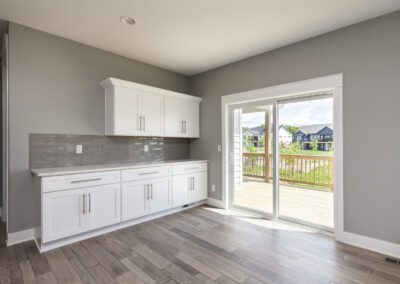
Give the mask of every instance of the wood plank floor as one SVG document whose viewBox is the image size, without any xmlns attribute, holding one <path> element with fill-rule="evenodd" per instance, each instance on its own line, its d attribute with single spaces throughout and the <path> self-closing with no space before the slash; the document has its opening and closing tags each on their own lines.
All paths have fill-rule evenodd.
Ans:
<svg viewBox="0 0 400 284">
<path fill-rule="evenodd" d="M 335 242 L 330 237 L 278 223 L 239 213 L 232 214 L 222 210 L 208 207 L 199 207 L 84 241 L 41 254 L 38 253 L 33 242 L 29 242 L 6 248 L 0 248 L 0 283 L 187 283 L 381 283 L 400 283 L 400 265 L 386 264 L 381 255 Z"/>
</svg>

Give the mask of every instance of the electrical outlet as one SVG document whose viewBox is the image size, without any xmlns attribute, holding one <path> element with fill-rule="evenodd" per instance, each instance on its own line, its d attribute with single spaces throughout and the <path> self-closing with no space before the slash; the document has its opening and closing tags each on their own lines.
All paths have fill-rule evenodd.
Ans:
<svg viewBox="0 0 400 284">
<path fill-rule="evenodd" d="M 148 145 L 144 145 L 144 152 L 148 152 L 149 150 L 149 146 Z"/>
<path fill-rule="evenodd" d="M 211 191 L 214 192 L 215 192 L 215 185 L 212 185 L 211 187 Z"/>
<path fill-rule="evenodd" d="M 221 145 L 217 145 L 217 151 L 220 152 L 221 152 L 222 148 Z"/>
<path fill-rule="evenodd" d="M 82 145 L 76 145 L 76 154 L 82 154 L 83 153 L 83 149 Z"/>
</svg>

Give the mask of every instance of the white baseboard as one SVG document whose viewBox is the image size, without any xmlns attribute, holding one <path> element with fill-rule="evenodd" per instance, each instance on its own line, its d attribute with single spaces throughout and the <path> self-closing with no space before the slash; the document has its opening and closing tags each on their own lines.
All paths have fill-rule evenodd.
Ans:
<svg viewBox="0 0 400 284">
<path fill-rule="evenodd" d="M 388 256 L 394 257 L 400 259 L 400 244 L 393 243 L 364 236 L 348 232 L 344 232 L 340 241 L 347 244 L 362 248 L 382 254 Z"/>
<path fill-rule="evenodd" d="M 34 239 L 35 232 L 35 228 L 32 228 L 21 231 L 20 231 L 13 233 L 9 233 L 7 239 L 7 246 L 11 246 L 16 244 L 32 240 Z"/>
<path fill-rule="evenodd" d="M 225 208 L 223 201 L 217 199 L 211 198 L 207 198 L 206 203 L 207 204 L 211 206 L 217 207 L 219 208 L 223 208 L 221 209 Z"/>
</svg>

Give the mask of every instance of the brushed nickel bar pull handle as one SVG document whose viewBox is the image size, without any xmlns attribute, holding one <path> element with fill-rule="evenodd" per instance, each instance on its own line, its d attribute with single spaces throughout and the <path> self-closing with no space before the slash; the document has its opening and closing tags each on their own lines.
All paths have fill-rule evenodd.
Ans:
<svg viewBox="0 0 400 284">
<path fill-rule="evenodd" d="M 139 132 L 141 129 L 141 116 L 138 116 L 138 125 L 137 126 Z"/>
<path fill-rule="evenodd" d="M 99 181 L 103 179 L 101 178 L 94 178 L 90 179 L 78 180 L 70 181 L 71 184 L 80 183 L 94 181 Z"/>
<path fill-rule="evenodd" d="M 91 214 L 91 193 L 89 193 L 89 214 Z"/>
<path fill-rule="evenodd" d="M 191 190 L 191 177 L 189 177 L 188 180 L 188 190 Z"/>
<path fill-rule="evenodd" d="M 188 168 L 184 168 L 184 170 L 192 170 L 199 169 L 199 167 L 192 167 Z"/>
<path fill-rule="evenodd" d="M 192 177 L 193 181 L 192 185 L 193 184 L 192 186 L 192 190 L 195 190 L 195 177 Z"/>
<path fill-rule="evenodd" d="M 184 132 L 186 135 L 186 119 L 184 122 Z"/>
<path fill-rule="evenodd" d="M 153 184 L 150 184 L 151 192 L 151 199 L 153 199 Z"/>
<path fill-rule="evenodd" d="M 145 186 L 145 199 L 148 200 L 149 200 L 149 191 L 147 183 Z"/>
<path fill-rule="evenodd" d="M 86 209 L 86 207 L 85 203 L 86 205 L 85 198 L 85 194 L 82 194 L 83 206 L 83 215 L 85 215 L 86 211 L 85 213 Z"/>
<path fill-rule="evenodd" d="M 147 117 L 143 116 L 143 131 L 146 131 L 146 123 L 145 118 Z"/>
<path fill-rule="evenodd" d="M 151 172 L 139 173 L 140 177 L 142 175 L 158 174 L 160 172 L 157 171 L 155 172 Z"/>
</svg>

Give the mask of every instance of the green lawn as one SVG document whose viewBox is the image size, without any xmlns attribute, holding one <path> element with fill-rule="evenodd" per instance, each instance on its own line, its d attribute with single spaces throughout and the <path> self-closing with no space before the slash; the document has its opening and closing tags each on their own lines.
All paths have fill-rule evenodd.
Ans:
<svg viewBox="0 0 400 284">
<path fill-rule="evenodd" d="M 332 157 L 333 155 L 333 151 L 320 151 L 304 150 L 300 150 L 298 154 L 297 152 L 296 155 L 304 155 L 321 156 L 327 156 Z M 255 148 L 256 153 L 263 153 L 264 151 L 264 147 L 259 147 Z M 243 152 L 248 152 L 248 150 L 247 149 L 243 149 Z"/>
</svg>

